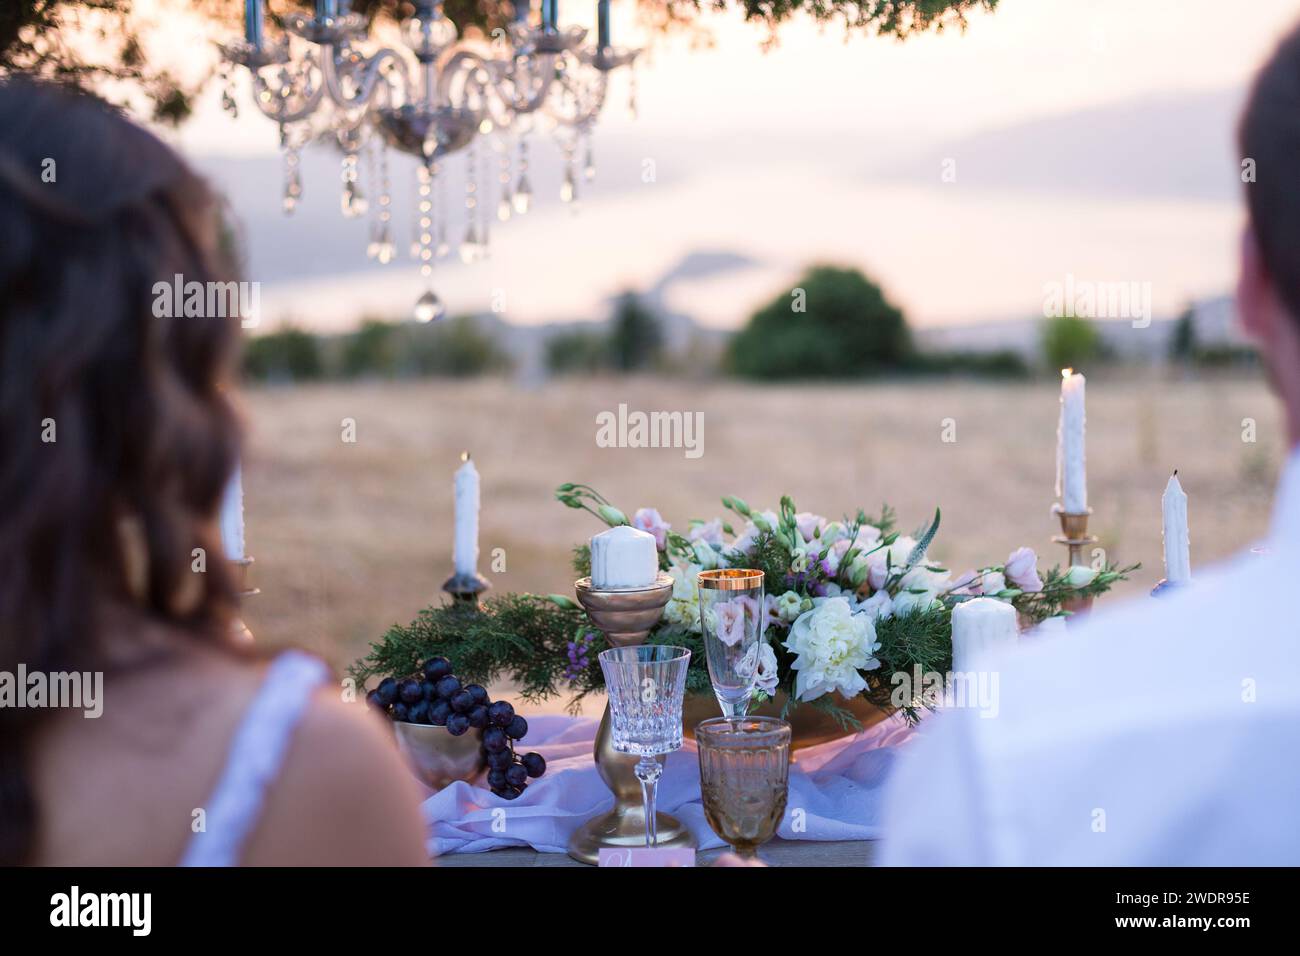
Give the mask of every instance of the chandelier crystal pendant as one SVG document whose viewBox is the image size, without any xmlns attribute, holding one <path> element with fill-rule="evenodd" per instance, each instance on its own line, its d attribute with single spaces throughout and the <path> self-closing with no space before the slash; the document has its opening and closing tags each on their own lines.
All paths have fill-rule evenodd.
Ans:
<svg viewBox="0 0 1300 956">
<path fill-rule="evenodd" d="M 576 205 L 579 177 L 574 159 L 582 147 L 582 180 L 594 179 L 590 134 L 605 104 L 610 72 L 631 65 L 640 51 L 612 46 L 610 34 L 610 0 L 597 0 L 597 41 L 588 45 L 586 28 L 558 26 L 558 0 L 541 0 L 536 25 L 530 17 L 529 0 L 515 0 L 513 21 L 484 38 L 463 38 L 442 11 L 442 0 L 414 0 L 414 13 L 398 25 L 405 50 L 385 46 L 367 55 L 368 25 L 363 14 L 350 10 L 351 0 L 316 0 L 314 14 L 294 13 L 284 17 L 285 35 L 274 44 L 265 37 L 265 0 L 245 0 L 245 36 L 222 45 L 225 61 L 222 105 L 237 115 L 230 64 L 247 69 L 257 110 L 278 124 L 285 171 L 283 212 L 292 214 L 303 192 L 300 151 L 312 142 L 332 142 L 341 153 L 341 213 L 348 218 L 372 215 L 367 255 L 384 265 L 395 258 L 388 151 L 393 148 L 418 159 L 411 251 L 427 284 L 413 311 L 417 321 L 435 321 L 446 311 L 432 287 L 433 265 L 449 252 L 445 174 L 451 154 L 465 155 L 465 228 L 458 252 L 465 263 L 487 256 L 490 218 L 503 222 L 526 213 L 534 200 L 528 162 L 530 133 L 546 130 L 557 141 L 565 162 L 560 198 Z M 491 204 L 487 192 L 495 177 L 499 199 Z"/>
</svg>

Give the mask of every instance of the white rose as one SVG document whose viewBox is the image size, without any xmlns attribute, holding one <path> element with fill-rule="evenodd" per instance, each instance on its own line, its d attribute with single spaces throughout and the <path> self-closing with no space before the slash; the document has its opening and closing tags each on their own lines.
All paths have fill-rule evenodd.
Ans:
<svg viewBox="0 0 1300 956">
<path fill-rule="evenodd" d="M 710 570 L 718 567 L 720 556 L 708 542 L 702 539 L 693 541 L 692 550 L 697 564 L 704 570 Z"/>
<path fill-rule="evenodd" d="M 983 595 L 996 597 L 999 592 L 1006 589 L 1006 583 L 1004 575 L 1000 572 L 994 571 L 988 571 L 983 574 L 980 586 L 980 590 Z"/>
<path fill-rule="evenodd" d="M 1072 565 L 1064 576 L 1064 580 L 1067 585 L 1074 588 L 1086 587 L 1094 580 L 1098 572 L 1089 566 L 1081 565 Z"/>
<path fill-rule="evenodd" d="M 695 542 L 702 541 L 710 545 L 722 546 L 723 540 L 722 521 L 716 518 L 708 522 L 702 522 L 692 525 L 687 533 L 690 541 Z"/>
<path fill-rule="evenodd" d="M 879 590 L 868 599 L 858 603 L 854 613 L 866 614 L 873 622 L 885 618 L 892 617 L 894 603 L 887 591 Z"/>
<path fill-rule="evenodd" d="M 868 556 L 869 568 L 868 582 L 874 591 L 884 586 L 889 574 L 905 565 L 907 559 L 916 546 L 916 540 L 908 536 L 899 536 L 891 545 L 873 552 Z"/>
<path fill-rule="evenodd" d="M 845 697 L 856 696 L 867 687 L 866 681 L 859 672 L 878 668 L 881 664 L 872 654 L 879 648 L 873 623 L 867 615 L 853 614 L 847 597 L 815 598 L 813 608 L 798 618 L 792 627 L 784 646 L 797 656 L 793 666 L 797 673 L 795 692 L 799 700 L 809 701 L 831 691 L 837 691 Z"/>
<path fill-rule="evenodd" d="M 937 600 L 939 593 L 947 589 L 950 579 L 946 572 L 938 572 L 924 566 L 917 566 L 902 577 L 893 600 L 893 611 L 897 614 L 906 614 L 914 610 L 927 610 Z"/>
<path fill-rule="evenodd" d="M 684 566 L 674 565 L 668 573 L 673 580 L 673 593 L 664 611 L 664 617 L 669 623 L 698 633 L 701 629 L 697 576 L 701 568 L 697 565 L 692 564 Z"/>
<path fill-rule="evenodd" d="M 786 624 L 792 624 L 805 609 L 803 605 L 804 601 L 797 593 L 791 590 L 786 592 L 776 599 L 776 613 L 780 620 Z"/>
</svg>

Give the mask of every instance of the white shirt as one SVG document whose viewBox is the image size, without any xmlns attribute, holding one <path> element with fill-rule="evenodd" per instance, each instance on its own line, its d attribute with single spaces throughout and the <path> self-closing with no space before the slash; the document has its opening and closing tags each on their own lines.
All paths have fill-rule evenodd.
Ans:
<svg viewBox="0 0 1300 956">
<path fill-rule="evenodd" d="M 1025 643 L 996 661 L 1000 690 L 997 716 L 983 717 L 977 709 L 955 709 L 927 717 L 897 766 L 885 798 L 883 865 L 1300 865 L 1300 455 L 1299 450 L 1290 457 L 1281 479 L 1269 538 L 1263 547 L 1195 578 L 1186 590 L 1095 611 L 1091 620 L 1061 636 Z"/>
</svg>

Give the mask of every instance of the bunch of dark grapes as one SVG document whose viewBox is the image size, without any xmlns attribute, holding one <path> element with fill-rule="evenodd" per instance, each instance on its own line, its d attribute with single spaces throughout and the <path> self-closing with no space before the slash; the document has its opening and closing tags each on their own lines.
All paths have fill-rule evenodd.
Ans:
<svg viewBox="0 0 1300 956">
<path fill-rule="evenodd" d="M 493 793 L 508 800 L 516 799 L 527 787 L 529 778 L 541 778 L 546 766 L 544 758 L 535 752 L 516 755 L 515 743 L 523 739 L 528 729 L 527 721 L 506 701 L 491 702 L 485 688 L 476 684 L 462 685 L 445 657 L 434 657 L 424 663 L 420 674 L 400 679 L 388 676 L 366 696 L 368 702 L 394 721 L 445 727 L 452 736 L 460 736 L 472 729 L 478 730 L 488 769 L 487 780 Z"/>
</svg>

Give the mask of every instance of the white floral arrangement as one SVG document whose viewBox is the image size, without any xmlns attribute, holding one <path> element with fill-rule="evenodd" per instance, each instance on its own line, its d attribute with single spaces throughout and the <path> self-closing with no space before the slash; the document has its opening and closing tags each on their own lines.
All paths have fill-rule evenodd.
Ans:
<svg viewBox="0 0 1300 956">
<path fill-rule="evenodd" d="M 782 498 L 778 510 L 755 510 L 738 497 L 724 497 L 721 504 L 736 519 L 691 520 L 682 535 L 653 508 L 640 508 L 629 517 L 589 486 L 569 483 L 557 489 L 556 498 L 569 507 L 587 510 L 609 526 L 628 524 L 655 535 L 662 569 L 673 578 L 673 591 L 661 621 L 649 637 L 650 642 L 700 644 L 701 625 L 697 574 L 702 570 L 735 566 L 764 571 L 766 638 L 751 653 L 763 697 L 787 696 L 787 706 L 809 701 L 843 716 L 835 701 L 863 696 L 881 706 L 890 706 L 890 675 L 896 672 L 949 672 L 952 657 L 951 610 L 958 603 L 980 595 L 1014 604 L 1026 627 L 1065 613 L 1067 604 L 1103 593 L 1137 567 L 1074 567 L 1040 572 L 1035 551 L 1018 547 L 1004 561 L 955 575 L 928 556 L 940 525 L 940 512 L 914 536 L 898 532 L 893 511 L 886 505 L 875 518 L 860 510 L 851 518 L 833 520 L 811 512 L 798 512 L 789 496 Z M 708 691 L 703 652 L 692 656 L 693 688 Z M 574 567 L 584 574 L 589 556 L 579 547 Z"/>
</svg>

